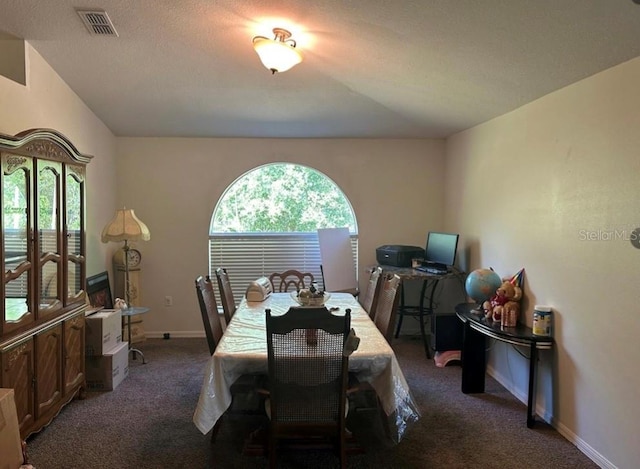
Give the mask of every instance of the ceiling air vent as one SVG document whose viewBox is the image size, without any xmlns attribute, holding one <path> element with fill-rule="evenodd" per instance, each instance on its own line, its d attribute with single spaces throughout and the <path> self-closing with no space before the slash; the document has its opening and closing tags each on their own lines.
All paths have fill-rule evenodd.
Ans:
<svg viewBox="0 0 640 469">
<path fill-rule="evenodd" d="M 76 10 L 90 34 L 97 36 L 111 36 L 118 37 L 118 34 L 110 19 L 104 10 Z"/>
</svg>

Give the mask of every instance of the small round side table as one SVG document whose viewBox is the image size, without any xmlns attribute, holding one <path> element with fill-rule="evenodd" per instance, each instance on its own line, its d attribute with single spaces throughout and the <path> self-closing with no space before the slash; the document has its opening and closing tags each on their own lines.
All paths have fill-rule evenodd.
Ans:
<svg viewBox="0 0 640 469">
<path fill-rule="evenodd" d="M 122 316 L 126 317 L 127 325 L 127 336 L 129 347 L 129 352 L 133 354 L 133 359 L 135 360 L 138 353 L 142 358 L 142 363 L 146 365 L 146 361 L 143 353 L 138 349 L 132 347 L 131 336 L 131 318 L 134 316 L 146 313 L 151 309 L 147 307 L 129 307 L 131 308 L 122 309 Z"/>
</svg>

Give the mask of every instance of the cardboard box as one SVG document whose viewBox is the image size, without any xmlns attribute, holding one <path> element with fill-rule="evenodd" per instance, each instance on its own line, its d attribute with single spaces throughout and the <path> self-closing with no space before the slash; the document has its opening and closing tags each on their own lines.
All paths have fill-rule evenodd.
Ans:
<svg viewBox="0 0 640 469">
<path fill-rule="evenodd" d="M 23 464 L 22 443 L 20 437 L 19 425 L 14 397 L 14 389 L 2 388 L 0 390 L 0 469 L 17 469 Z"/>
<path fill-rule="evenodd" d="M 85 356 L 101 356 L 122 342 L 121 313 L 120 309 L 104 309 L 86 318 L 85 335 Z"/>
<path fill-rule="evenodd" d="M 87 356 L 85 365 L 87 389 L 91 391 L 110 391 L 116 389 L 119 384 L 128 376 L 129 370 L 129 351 L 128 342 L 121 342 L 102 356 Z"/>
</svg>

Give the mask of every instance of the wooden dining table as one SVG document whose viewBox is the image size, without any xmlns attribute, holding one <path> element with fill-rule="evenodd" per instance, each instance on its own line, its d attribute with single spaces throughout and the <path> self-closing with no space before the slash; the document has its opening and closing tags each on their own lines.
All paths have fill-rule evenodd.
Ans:
<svg viewBox="0 0 640 469">
<path fill-rule="evenodd" d="M 298 306 L 289 293 L 272 293 L 262 302 L 248 302 L 243 299 L 206 367 L 200 394 L 193 418 L 194 425 L 204 434 L 208 433 L 232 402 L 231 384 L 243 374 L 258 373 L 268 374 L 265 310 L 269 307 L 273 315 L 284 314 L 293 306 Z M 349 357 L 349 370 L 361 382 L 368 382 L 375 391 L 387 420 L 391 440 L 396 443 L 401 440 L 410 424 L 418 420 L 420 415 L 405 378 L 392 348 L 371 320 L 368 314 L 350 293 L 332 293 L 325 306 L 337 315 L 344 314 L 347 308 L 351 310 L 351 326 L 360 340 L 359 348 Z"/>
</svg>

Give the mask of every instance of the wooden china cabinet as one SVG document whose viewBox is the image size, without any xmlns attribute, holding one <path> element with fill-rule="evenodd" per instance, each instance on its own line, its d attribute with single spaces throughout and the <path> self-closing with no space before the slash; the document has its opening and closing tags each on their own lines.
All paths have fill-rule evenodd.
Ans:
<svg viewBox="0 0 640 469">
<path fill-rule="evenodd" d="M 73 397 L 84 392 L 85 384 L 84 366 L 86 249 L 85 244 L 85 171 L 91 157 L 80 154 L 69 140 L 55 130 L 35 129 L 12 136 L 0 135 L 0 157 L 2 169 L 0 188 L 0 198 L 3 204 L 3 215 L 0 223 L 2 236 L 0 254 L 3 276 L 0 292 L 0 387 L 14 389 L 21 435 L 23 439 L 46 426 Z"/>
</svg>

